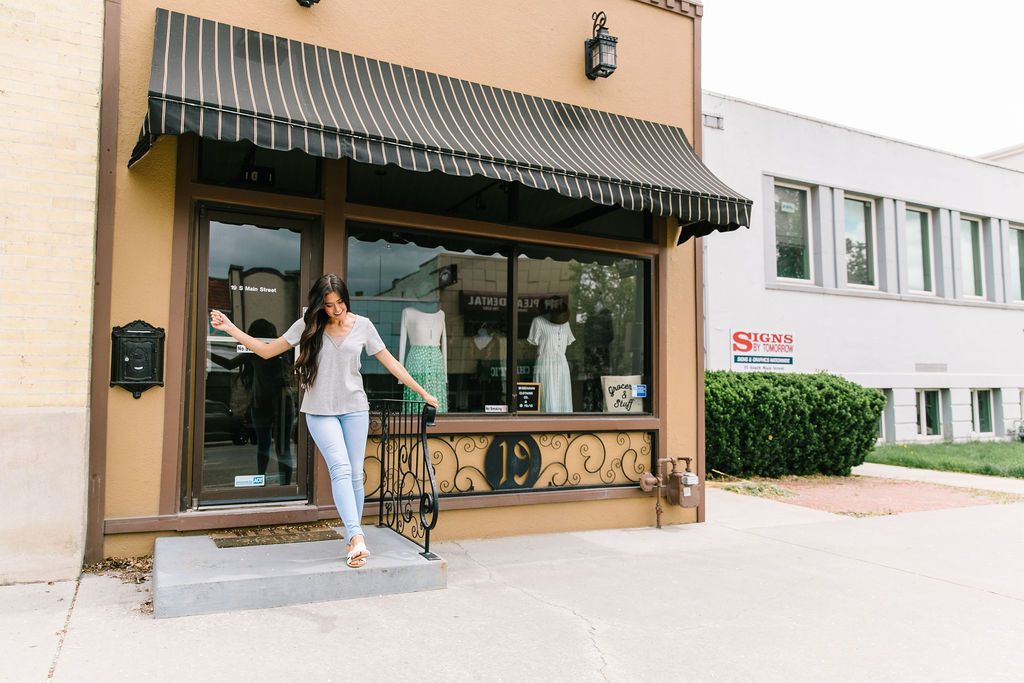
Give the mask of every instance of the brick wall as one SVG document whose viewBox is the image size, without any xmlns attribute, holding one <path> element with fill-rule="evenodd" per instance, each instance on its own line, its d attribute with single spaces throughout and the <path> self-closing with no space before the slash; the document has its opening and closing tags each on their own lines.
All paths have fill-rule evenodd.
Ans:
<svg viewBox="0 0 1024 683">
<path fill-rule="evenodd" d="M 71 579 L 80 573 L 84 543 L 88 449 L 88 400 L 95 240 L 99 110 L 104 0 L 0 0 L 0 454 L 4 467 L 0 480 L 0 583 Z"/>
<path fill-rule="evenodd" d="M 0 149 L 5 150 L 0 157 L 0 407 L 87 406 L 92 298 L 98 144 L 98 119 L 102 53 L 103 0 L 0 0 Z"/>
</svg>

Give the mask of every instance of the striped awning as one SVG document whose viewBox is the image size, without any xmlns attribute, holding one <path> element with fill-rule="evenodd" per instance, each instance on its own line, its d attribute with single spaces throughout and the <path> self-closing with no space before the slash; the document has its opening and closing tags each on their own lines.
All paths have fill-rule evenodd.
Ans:
<svg viewBox="0 0 1024 683">
<path fill-rule="evenodd" d="M 249 141 L 258 146 L 278 150 L 300 149 L 313 156 L 350 159 L 373 164 L 393 164 L 412 171 L 436 170 L 459 176 L 481 175 L 631 210 L 678 217 L 684 229 L 679 240 L 749 225 L 751 202 L 720 182 L 697 157 L 680 128 L 604 112 L 430 73 L 158 8 L 147 114 L 129 166 L 141 159 L 160 135 L 192 133 L 223 141 Z"/>
</svg>

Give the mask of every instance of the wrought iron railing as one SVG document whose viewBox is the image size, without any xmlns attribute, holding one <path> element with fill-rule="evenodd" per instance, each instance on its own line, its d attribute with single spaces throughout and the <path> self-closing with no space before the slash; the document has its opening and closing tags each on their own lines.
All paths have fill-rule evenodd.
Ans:
<svg viewBox="0 0 1024 683">
<path fill-rule="evenodd" d="M 390 528 L 423 548 L 422 555 L 428 559 L 438 559 L 430 550 L 430 533 L 438 521 L 438 489 L 427 443 L 426 428 L 434 423 L 436 412 L 434 408 L 421 402 L 392 399 L 382 399 L 371 402 L 371 434 L 379 439 L 380 481 L 376 492 L 379 503 L 378 526 Z"/>
</svg>

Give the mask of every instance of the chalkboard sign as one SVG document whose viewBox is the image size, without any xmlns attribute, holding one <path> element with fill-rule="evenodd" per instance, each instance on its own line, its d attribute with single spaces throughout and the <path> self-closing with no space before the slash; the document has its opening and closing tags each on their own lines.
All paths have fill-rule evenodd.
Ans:
<svg viewBox="0 0 1024 683">
<path fill-rule="evenodd" d="M 518 412 L 540 412 L 540 391 L 541 385 L 538 383 L 527 383 L 521 382 L 517 384 L 517 408 Z"/>
</svg>

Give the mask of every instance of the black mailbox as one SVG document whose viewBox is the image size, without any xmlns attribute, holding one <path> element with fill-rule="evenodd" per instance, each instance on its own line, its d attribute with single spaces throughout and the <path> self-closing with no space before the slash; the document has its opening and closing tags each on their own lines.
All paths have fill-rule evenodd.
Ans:
<svg viewBox="0 0 1024 683">
<path fill-rule="evenodd" d="M 131 392 L 136 399 L 140 398 L 142 392 L 154 386 L 163 386 L 164 343 L 165 333 L 162 328 L 157 328 L 144 321 L 136 320 L 124 326 L 112 328 L 112 337 L 111 386 L 119 386 Z"/>
</svg>

